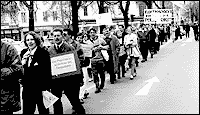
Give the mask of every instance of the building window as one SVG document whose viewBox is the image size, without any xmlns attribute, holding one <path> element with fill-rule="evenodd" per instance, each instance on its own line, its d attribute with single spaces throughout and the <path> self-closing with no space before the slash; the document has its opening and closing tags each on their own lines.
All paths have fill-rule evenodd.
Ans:
<svg viewBox="0 0 200 115">
<path fill-rule="evenodd" d="M 57 11 L 53 11 L 53 21 L 56 21 L 58 19 L 58 15 Z"/>
<path fill-rule="evenodd" d="M 46 22 L 48 21 L 48 12 L 46 11 L 44 12 L 43 13 L 43 21 Z"/>
<path fill-rule="evenodd" d="M 34 21 L 37 22 L 37 14 L 35 10 L 34 13 Z"/>
<path fill-rule="evenodd" d="M 84 16 L 88 16 L 87 7 L 88 6 L 84 6 Z"/>
<path fill-rule="evenodd" d="M 144 16 L 144 9 L 146 9 L 146 5 L 144 3 L 140 3 L 139 6 L 139 12 L 140 16 Z"/>
<path fill-rule="evenodd" d="M 27 21 L 26 17 L 26 13 L 25 12 L 21 12 L 22 23 L 26 23 Z"/>
</svg>

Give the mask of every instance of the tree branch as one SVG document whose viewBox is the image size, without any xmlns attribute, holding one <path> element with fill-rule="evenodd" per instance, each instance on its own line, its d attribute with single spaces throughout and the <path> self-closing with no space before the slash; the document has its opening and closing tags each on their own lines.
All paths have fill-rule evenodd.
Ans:
<svg viewBox="0 0 200 115">
<path fill-rule="evenodd" d="M 127 1 L 126 3 L 125 12 L 128 12 L 130 3 L 130 1 Z"/>
<path fill-rule="evenodd" d="M 157 8 L 161 9 L 155 1 L 152 2 L 156 5 Z"/>
<path fill-rule="evenodd" d="M 27 5 L 29 4 L 25 1 L 22 1 L 22 2 L 29 10 L 30 5 Z"/>
<path fill-rule="evenodd" d="M 1 1 L 1 5 L 3 6 L 7 6 L 8 4 L 12 2 L 13 1 L 8 1 L 6 4 L 2 3 L 7 1 Z"/>
</svg>

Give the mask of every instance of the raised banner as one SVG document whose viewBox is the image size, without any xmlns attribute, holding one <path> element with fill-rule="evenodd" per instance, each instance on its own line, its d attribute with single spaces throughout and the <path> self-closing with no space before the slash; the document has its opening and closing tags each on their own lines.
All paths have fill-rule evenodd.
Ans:
<svg viewBox="0 0 200 115">
<path fill-rule="evenodd" d="M 172 9 L 144 9 L 144 23 L 147 24 L 156 24 L 154 23 L 159 24 L 167 24 L 171 23 L 172 15 L 172 11 L 173 13 Z"/>
<path fill-rule="evenodd" d="M 55 56 L 51 57 L 51 68 L 52 76 L 60 77 L 64 77 L 72 75 L 79 74 L 81 73 L 80 68 L 80 62 L 79 60 L 76 52 L 72 51 L 73 52 L 70 52 L 59 54 Z"/>
<path fill-rule="evenodd" d="M 95 18 L 96 18 L 96 24 L 99 25 L 113 25 L 111 13 L 104 13 L 100 14 L 97 14 Z"/>
</svg>

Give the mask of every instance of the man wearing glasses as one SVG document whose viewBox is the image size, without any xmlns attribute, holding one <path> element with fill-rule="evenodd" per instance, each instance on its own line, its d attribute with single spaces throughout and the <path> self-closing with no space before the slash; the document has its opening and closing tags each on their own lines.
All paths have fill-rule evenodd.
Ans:
<svg viewBox="0 0 200 115">
<path fill-rule="evenodd" d="M 82 78 L 77 75 L 73 75 L 75 76 L 62 77 L 58 78 L 58 77 L 53 76 L 54 79 L 52 81 L 52 86 L 51 90 L 52 94 L 53 94 L 59 98 L 59 100 L 58 101 L 54 103 L 54 114 L 63 114 L 63 109 L 61 100 L 63 89 L 65 94 L 69 100 L 73 108 L 73 113 L 84 114 L 85 114 L 85 110 L 83 106 L 81 104 L 79 98 L 80 82 L 77 82 L 80 81 L 81 81 Z M 65 42 L 64 42 L 63 38 L 63 33 L 62 29 L 56 29 L 52 31 L 54 32 L 53 33 L 54 41 L 55 44 L 50 47 L 49 50 L 48 50 L 51 56 L 54 56 L 61 53 L 68 52 L 75 50 L 74 47 L 73 47 Z M 78 81 L 77 80 L 78 78 Z"/>
</svg>

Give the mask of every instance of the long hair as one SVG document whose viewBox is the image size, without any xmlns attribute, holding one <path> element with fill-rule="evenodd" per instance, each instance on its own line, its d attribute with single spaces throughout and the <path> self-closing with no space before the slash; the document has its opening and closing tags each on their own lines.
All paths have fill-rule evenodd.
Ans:
<svg viewBox="0 0 200 115">
<path fill-rule="evenodd" d="M 41 44 L 41 39 L 39 35 L 33 31 L 29 31 L 26 35 L 25 33 L 24 39 L 24 43 L 27 48 L 28 46 L 26 42 L 26 38 L 28 34 L 29 35 L 33 36 L 34 40 L 35 40 L 36 46 L 40 46 Z"/>
</svg>

